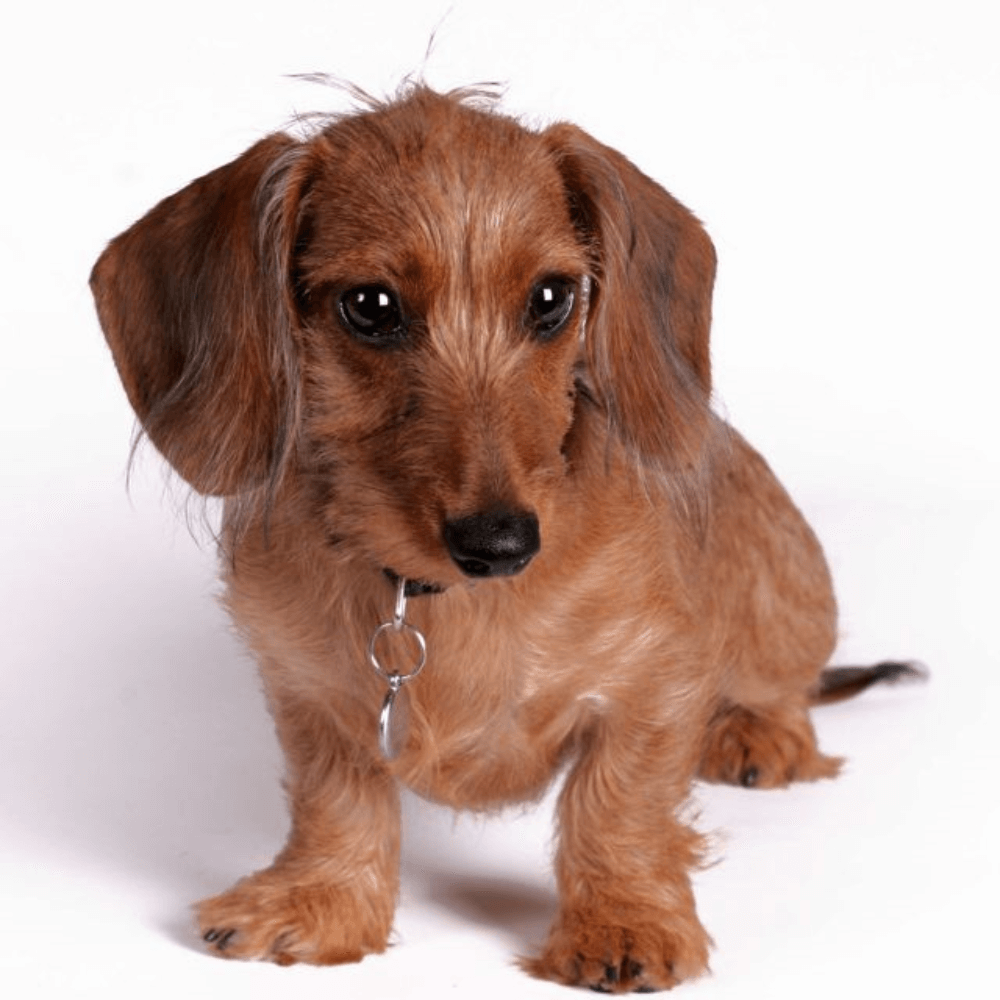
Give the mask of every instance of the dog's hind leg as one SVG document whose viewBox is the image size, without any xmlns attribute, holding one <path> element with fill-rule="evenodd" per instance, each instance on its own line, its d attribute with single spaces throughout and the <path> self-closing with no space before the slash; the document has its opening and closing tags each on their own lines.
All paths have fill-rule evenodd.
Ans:
<svg viewBox="0 0 1000 1000">
<path fill-rule="evenodd" d="M 763 707 L 750 707 L 742 705 L 725 705 L 719 709 L 708 726 L 698 773 L 703 780 L 743 785 L 747 787 L 783 787 L 794 781 L 836 777 L 843 760 L 822 754 L 818 749 L 815 733 L 805 705 L 784 703 Z"/>
<path fill-rule="evenodd" d="M 721 638 L 716 661 L 726 665 L 715 711 L 704 735 L 699 775 L 704 780 L 762 787 L 781 787 L 794 780 L 813 780 L 837 775 L 841 761 L 820 753 L 808 710 L 837 638 L 837 611 L 829 571 L 818 540 L 762 458 L 733 431 L 731 439 L 731 464 L 716 478 L 714 500 L 715 519 L 705 559 L 705 603 L 718 624 Z"/>
<path fill-rule="evenodd" d="M 887 661 L 870 667 L 837 667 L 825 669 L 803 699 L 786 701 L 760 707 L 731 703 L 721 706 L 708 724 L 698 776 L 708 781 L 738 784 L 748 787 L 780 787 L 796 780 L 810 780 L 837 776 L 843 760 L 822 754 L 818 749 L 808 710 L 809 705 L 820 705 L 853 697 L 874 684 L 893 684 L 927 679 L 927 671 L 920 663 Z"/>
</svg>

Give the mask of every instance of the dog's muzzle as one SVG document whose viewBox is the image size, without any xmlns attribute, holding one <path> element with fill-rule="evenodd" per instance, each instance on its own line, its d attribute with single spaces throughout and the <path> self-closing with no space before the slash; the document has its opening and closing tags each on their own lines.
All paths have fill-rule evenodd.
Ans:
<svg viewBox="0 0 1000 1000">
<path fill-rule="evenodd" d="M 523 570 L 540 549 L 540 536 L 538 520 L 534 513 L 515 512 L 507 510 L 496 510 L 445 522 L 443 537 L 452 559 L 466 576 L 478 578 L 515 575 Z"/>
</svg>

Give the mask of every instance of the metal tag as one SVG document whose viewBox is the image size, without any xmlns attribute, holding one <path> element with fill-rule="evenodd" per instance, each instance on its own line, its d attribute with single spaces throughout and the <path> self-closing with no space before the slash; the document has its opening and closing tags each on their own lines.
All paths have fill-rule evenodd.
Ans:
<svg viewBox="0 0 1000 1000">
<path fill-rule="evenodd" d="M 405 744 L 409 727 L 409 696 L 403 685 L 402 678 L 393 676 L 390 680 L 390 687 L 383 701 L 379 719 L 379 742 L 381 753 L 388 762 L 397 759 Z"/>
</svg>

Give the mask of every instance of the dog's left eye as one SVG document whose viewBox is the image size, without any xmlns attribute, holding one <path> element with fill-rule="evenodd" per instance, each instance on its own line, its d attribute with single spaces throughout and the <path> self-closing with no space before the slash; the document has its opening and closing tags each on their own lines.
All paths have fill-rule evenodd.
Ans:
<svg viewBox="0 0 1000 1000">
<path fill-rule="evenodd" d="M 565 324 L 572 313 L 575 300 L 575 286 L 571 280 L 563 278 L 548 278 L 538 283 L 533 289 L 528 300 L 527 323 L 532 333 L 538 338 L 544 340 L 552 338 Z"/>
<path fill-rule="evenodd" d="M 390 290 L 381 285 L 371 284 L 351 288 L 340 297 L 339 308 L 342 319 L 353 334 L 366 343 L 376 346 L 391 346 L 399 343 L 406 336 L 406 327 L 398 300 Z"/>
</svg>

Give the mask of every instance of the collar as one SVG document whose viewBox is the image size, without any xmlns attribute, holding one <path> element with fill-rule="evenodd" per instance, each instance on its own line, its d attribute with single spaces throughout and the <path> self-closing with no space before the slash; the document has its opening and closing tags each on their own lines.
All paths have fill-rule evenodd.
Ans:
<svg viewBox="0 0 1000 1000">
<path fill-rule="evenodd" d="M 407 578 L 405 584 L 404 595 L 408 598 L 442 593 L 445 588 L 440 585 L 431 582 Z M 400 575 L 386 566 L 382 571 L 384 575 L 394 586 L 398 586 Z"/>
</svg>

